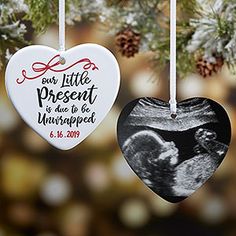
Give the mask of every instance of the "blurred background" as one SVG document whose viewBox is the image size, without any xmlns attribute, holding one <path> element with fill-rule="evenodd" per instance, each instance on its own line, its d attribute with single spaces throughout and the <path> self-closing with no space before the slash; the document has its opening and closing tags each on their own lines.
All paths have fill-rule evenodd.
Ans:
<svg viewBox="0 0 236 236">
<path fill-rule="evenodd" d="M 204 79 L 196 74 L 191 74 L 184 78 L 178 80 L 178 100 L 196 96 L 204 96 L 215 100 L 224 106 L 230 117 L 232 124 L 232 143 L 225 159 L 212 178 L 194 194 L 179 204 L 171 204 L 161 199 L 144 185 L 129 167 L 121 153 L 116 140 L 116 123 L 121 110 L 130 100 L 143 96 L 150 96 L 168 101 L 169 97 L 168 79 L 168 70 L 164 71 L 161 76 L 154 73 L 150 65 L 150 53 L 139 54 L 133 58 L 129 59 L 122 57 L 115 48 L 113 38 L 104 33 L 97 24 L 80 23 L 67 28 L 67 48 L 86 42 L 98 43 L 110 49 L 118 59 L 121 69 L 121 87 L 116 103 L 100 126 L 84 141 L 71 151 L 60 151 L 52 147 L 24 123 L 14 109 L 7 97 L 4 82 L 4 70 L 1 71 L 0 90 L 0 236 L 137 236 L 193 236 L 198 235 L 205 236 L 236 236 L 236 142 L 235 138 L 236 132 L 236 76 L 229 71 L 225 65 L 216 76 Z M 43 34 L 32 39 L 34 44 L 42 44 L 57 48 L 58 40 L 57 27 L 52 26 Z"/>
</svg>

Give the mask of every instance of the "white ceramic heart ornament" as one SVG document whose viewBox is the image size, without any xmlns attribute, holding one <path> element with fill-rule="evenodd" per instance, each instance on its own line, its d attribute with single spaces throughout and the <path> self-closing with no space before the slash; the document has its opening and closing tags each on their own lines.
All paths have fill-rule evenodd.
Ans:
<svg viewBox="0 0 236 236">
<path fill-rule="evenodd" d="M 6 73 L 6 87 L 10 98 L 16 109 L 26 123 L 51 144 L 59 149 L 66 150 L 71 149 L 84 140 L 99 125 L 111 108 L 117 96 L 120 82 L 120 72 L 118 64 L 115 58 L 111 52 L 102 46 L 94 44 L 85 44 L 74 47 L 62 53 L 65 60 L 65 64 L 60 64 L 60 56 L 57 50 L 44 46 L 37 45 L 26 47 L 18 51 L 10 60 L 7 66 Z"/>
</svg>

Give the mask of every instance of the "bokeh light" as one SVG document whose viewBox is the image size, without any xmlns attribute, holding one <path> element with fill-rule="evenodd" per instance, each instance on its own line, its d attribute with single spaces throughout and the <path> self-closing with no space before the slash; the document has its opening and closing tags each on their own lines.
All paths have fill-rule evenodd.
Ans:
<svg viewBox="0 0 236 236">
<path fill-rule="evenodd" d="M 171 204 L 161 199 L 145 186 L 129 166 L 119 149 L 116 137 L 116 125 L 120 112 L 124 105 L 132 100 L 141 96 L 150 96 L 169 101 L 169 84 L 167 70 L 161 76 L 153 71 L 149 62 L 150 55 L 139 54 L 135 58 L 129 59 L 124 58 L 116 51 L 112 37 L 100 30 L 100 26 L 96 24 L 88 24 L 84 22 L 73 27 L 67 28 L 67 48 L 71 47 L 83 42 L 92 42 L 101 44 L 109 48 L 119 60 L 122 78 L 120 92 L 114 106 L 99 127 L 84 141 L 77 147 L 72 150 L 63 152 L 52 147 L 22 121 L 9 101 L 4 86 L 4 70 L 1 74 L 0 99 L 0 236 L 130 236 L 173 236 L 184 235 L 193 236 L 197 235 L 208 236 L 236 236 L 236 161 L 235 157 L 236 151 L 236 78 L 225 66 L 219 75 L 204 79 L 197 75 L 192 74 L 183 79 L 178 79 L 178 100 L 196 96 L 205 96 L 220 102 L 226 109 L 230 117 L 232 125 L 232 142 L 227 156 L 212 178 L 194 194 L 179 204 Z M 56 26 L 52 26 L 42 36 L 32 39 L 34 43 L 46 45 L 57 48 L 58 31 Z"/>
<path fill-rule="evenodd" d="M 149 211 L 146 204 L 142 201 L 137 199 L 132 199 L 123 203 L 120 210 L 120 217 L 123 223 L 132 228 L 141 227 L 145 225 L 148 222 L 150 215 Z"/>
<path fill-rule="evenodd" d="M 46 203 L 53 206 L 60 205 L 66 202 L 69 198 L 71 194 L 71 186 L 69 181 L 66 177 L 59 174 L 53 174 L 51 175 L 46 177 L 41 187 L 41 196 L 45 202 Z"/>
</svg>

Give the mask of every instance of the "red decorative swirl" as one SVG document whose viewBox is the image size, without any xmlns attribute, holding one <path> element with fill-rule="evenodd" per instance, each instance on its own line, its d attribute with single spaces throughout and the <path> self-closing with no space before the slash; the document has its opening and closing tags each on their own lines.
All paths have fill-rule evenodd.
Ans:
<svg viewBox="0 0 236 236">
<path fill-rule="evenodd" d="M 25 69 L 22 70 L 22 74 L 23 78 L 22 79 L 18 78 L 17 77 L 16 81 L 18 84 L 22 84 L 25 80 L 33 80 L 38 78 L 45 74 L 48 70 L 55 72 L 62 72 L 67 70 L 73 67 L 78 64 L 82 63 L 86 63 L 83 67 L 84 70 L 89 70 L 90 68 L 93 70 L 98 70 L 98 68 L 90 59 L 86 58 L 84 58 L 78 61 L 67 67 L 60 69 L 56 69 L 57 66 L 61 65 L 60 60 L 59 62 L 60 55 L 56 55 L 46 64 L 42 62 L 36 62 L 32 64 L 32 69 L 35 73 L 39 73 L 39 74 L 33 77 L 31 77 L 27 76 L 27 73 Z M 55 58 L 56 60 L 58 57 L 58 59 L 55 63 Z"/>
</svg>

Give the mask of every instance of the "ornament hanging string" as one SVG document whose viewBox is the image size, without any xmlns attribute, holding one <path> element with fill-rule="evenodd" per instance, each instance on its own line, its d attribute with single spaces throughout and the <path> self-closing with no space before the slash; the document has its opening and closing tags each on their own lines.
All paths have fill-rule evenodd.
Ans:
<svg viewBox="0 0 236 236">
<path fill-rule="evenodd" d="M 177 78 L 176 71 L 176 20 L 177 22 L 176 17 L 177 13 L 176 0 L 170 0 L 170 100 L 169 102 L 170 106 L 171 116 L 175 118 L 176 117 L 177 109 L 176 90 L 177 90 L 176 85 Z"/>
<path fill-rule="evenodd" d="M 34 76 L 30 75 L 29 77 L 27 70 L 25 69 L 22 70 L 22 78 L 17 78 L 16 81 L 19 84 L 21 84 L 27 80 L 34 80 L 44 75 L 47 71 L 60 72 L 66 71 L 71 68 L 79 64 L 84 63 L 86 64 L 83 66 L 84 70 L 88 70 L 90 69 L 94 70 L 98 70 L 98 67 L 88 58 L 83 58 L 74 62 L 74 63 L 68 65 L 60 69 L 61 65 L 67 64 L 64 56 L 65 54 L 65 0 L 59 0 L 59 50 L 58 48 L 59 53 L 52 58 L 46 63 L 41 61 L 34 62 L 32 65 L 32 71 L 36 73 L 35 74 Z"/>
<path fill-rule="evenodd" d="M 59 0 L 59 46 L 60 60 L 61 64 L 65 63 L 65 59 L 63 58 L 63 54 L 65 51 L 65 0 Z"/>
</svg>

